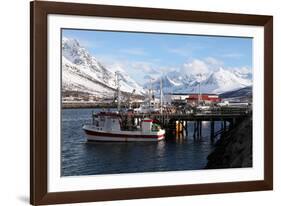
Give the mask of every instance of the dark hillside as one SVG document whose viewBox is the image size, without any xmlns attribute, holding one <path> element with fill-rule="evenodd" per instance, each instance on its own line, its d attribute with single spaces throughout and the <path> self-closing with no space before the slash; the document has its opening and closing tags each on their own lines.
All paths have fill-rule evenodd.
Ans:
<svg viewBox="0 0 281 206">
<path fill-rule="evenodd" d="M 217 143 L 216 149 L 208 156 L 208 162 L 206 168 L 208 169 L 231 168 L 252 167 L 252 118 L 249 117 L 240 123 L 234 128 L 230 131 L 223 135 L 221 139 Z"/>
</svg>

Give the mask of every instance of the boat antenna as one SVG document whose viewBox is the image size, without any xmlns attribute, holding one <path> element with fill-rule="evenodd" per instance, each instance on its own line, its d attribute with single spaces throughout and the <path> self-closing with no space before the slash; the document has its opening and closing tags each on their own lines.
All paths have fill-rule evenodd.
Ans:
<svg viewBox="0 0 281 206">
<path fill-rule="evenodd" d="M 163 98 L 162 83 L 162 76 L 161 74 L 160 81 L 160 112 L 162 115 L 163 111 Z"/>
<path fill-rule="evenodd" d="M 120 92 L 121 94 L 120 89 L 120 75 L 119 71 L 116 71 L 115 74 L 116 79 L 117 93 L 117 111 L 120 112 L 120 106 L 121 108 L 120 102 L 121 104 L 120 99 Z"/>
<path fill-rule="evenodd" d="M 201 84 L 202 76 L 200 72 L 199 74 L 199 78 L 200 76 L 199 83 L 199 87 L 198 100 L 198 107 L 200 105 L 201 101 Z"/>
<path fill-rule="evenodd" d="M 151 106 L 152 90 L 152 78 L 150 78 L 150 82 L 149 95 L 149 110 Z"/>
</svg>

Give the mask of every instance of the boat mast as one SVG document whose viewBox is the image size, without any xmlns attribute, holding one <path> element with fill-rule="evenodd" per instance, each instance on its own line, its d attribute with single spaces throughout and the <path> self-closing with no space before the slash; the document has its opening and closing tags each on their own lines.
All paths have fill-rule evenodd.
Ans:
<svg viewBox="0 0 281 206">
<path fill-rule="evenodd" d="M 202 77 L 200 72 L 199 77 L 200 75 L 199 86 L 198 100 L 198 107 L 200 105 L 201 99 L 201 79 Z"/>
<path fill-rule="evenodd" d="M 118 71 L 115 72 L 116 77 L 116 81 L 117 91 L 117 109 L 119 113 L 120 111 L 120 106 L 121 108 L 120 102 L 121 104 L 120 99 L 120 75 Z"/>
<path fill-rule="evenodd" d="M 150 79 L 150 83 L 149 94 L 149 111 L 151 107 L 152 90 L 152 79 Z"/>
<path fill-rule="evenodd" d="M 162 75 L 160 78 L 160 112 L 162 115 L 163 111 L 163 98 L 162 83 Z"/>
</svg>

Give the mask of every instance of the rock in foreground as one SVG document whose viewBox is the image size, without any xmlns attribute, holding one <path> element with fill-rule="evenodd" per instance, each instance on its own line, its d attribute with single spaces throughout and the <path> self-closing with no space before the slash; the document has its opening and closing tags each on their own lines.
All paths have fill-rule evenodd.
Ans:
<svg viewBox="0 0 281 206">
<path fill-rule="evenodd" d="M 252 167 L 252 118 L 248 118 L 240 123 L 230 131 L 224 134 L 220 140 L 218 141 L 215 149 L 208 157 L 208 162 L 206 168 L 207 169 L 231 168 Z"/>
</svg>

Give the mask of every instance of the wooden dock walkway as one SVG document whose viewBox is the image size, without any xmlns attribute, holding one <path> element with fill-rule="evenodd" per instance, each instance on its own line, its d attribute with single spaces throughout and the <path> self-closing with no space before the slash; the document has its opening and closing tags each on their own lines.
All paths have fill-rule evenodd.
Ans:
<svg viewBox="0 0 281 206">
<path fill-rule="evenodd" d="M 185 113 L 184 112 L 178 113 L 162 113 L 164 114 L 156 113 L 145 114 L 127 113 L 121 114 L 123 120 L 130 125 L 140 125 L 140 123 L 146 116 L 155 120 L 167 131 L 171 131 L 181 132 L 186 131 L 184 132 L 188 133 L 188 125 L 193 124 L 194 131 L 193 132 L 193 138 L 200 138 L 202 135 L 202 122 L 206 121 L 210 122 L 210 136 L 213 141 L 216 137 L 226 131 L 231 129 L 238 123 L 252 114 L 251 108 L 246 107 L 244 108 L 214 108 L 207 110 L 199 110 L 191 112 Z M 217 121 L 221 122 L 221 128 L 219 131 L 215 131 L 215 122 Z M 178 127 L 179 128 L 184 128 L 179 131 Z M 180 127 L 176 126 L 180 124 Z"/>
</svg>

